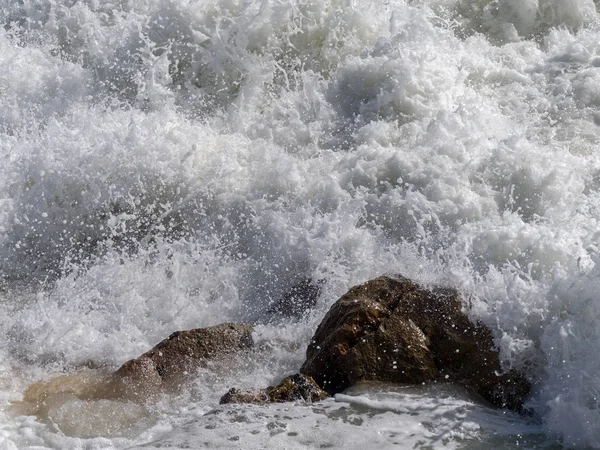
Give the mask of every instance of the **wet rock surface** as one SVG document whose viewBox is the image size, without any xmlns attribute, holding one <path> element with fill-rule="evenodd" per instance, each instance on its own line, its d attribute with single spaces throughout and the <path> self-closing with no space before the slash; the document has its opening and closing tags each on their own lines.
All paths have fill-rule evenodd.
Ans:
<svg viewBox="0 0 600 450">
<path fill-rule="evenodd" d="M 231 357 L 238 352 L 247 350 L 253 346 L 253 340 L 251 334 L 253 330 L 252 326 L 243 324 L 227 323 L 211 327 L 175 332 L 144 354 L 123 364 L 112 376 L 115 385 L 123 384 L 126 397 L 145 396 L 160 389 L 177 387 L 185 379 L 185 375 L 197 368 L 208 359 Z"/>
<path fill-rule="evenodd" d="M 412 384 L 422 383 L 439 379 L 457 382 L 472 390 L 494 405 L 522 412 L 523 402 L 530 390 L 530 384 L 524 376 L 514 371 L 503 373 L 490 331 L 483 324 L 471 322 L 462 311 L 462 302 L 459 293 L 453 289 L 441 288 L 426 289 L 403 277 L 382 276 L 351 289 L 334 304 L 319 326 L 307 350 L 307 358 L 300 371 L 314 378 L 316 382 L 332 395 L 362 381 L 368 380 Z"/>
<path fill-rule="evenodd" d="M 270 386 L 265 389 L 244 391 L 233 388 L 220 398 L 220 404 L 237 403 L 251 403 L 255 404 L 274 403 L 291 402 L 295 401 L 316 402 L 328 397 L 327 393 L 319 387 L 312 377 L 300 374 L 296 374 L 287 377 L 280 383 L 276 386 Z"/>
<path fill-rule="evenodd" d="M 43 421 L 49 420 L 49 411 L 67 403 L 80 400 L 90 402 L 102 400 L 130 400 L 140 405 L 153 402 L 161 393 L 175 390 L 196 373 L 194 369 L 202 366 L 210 360 L 236 364 L 241 352 L 249 350 L 253 345 L 251 325 L 226 323 L 211 327 L 175 332 L 144 354 L 123 364 L 116 372 L 106 373 L 89 370 L 78 374 L 64 375 L 32 384 L 25 392 L 22 402 L 13 402 L 12 409 L 15 413 L 36 415 Z"/>
</svg>

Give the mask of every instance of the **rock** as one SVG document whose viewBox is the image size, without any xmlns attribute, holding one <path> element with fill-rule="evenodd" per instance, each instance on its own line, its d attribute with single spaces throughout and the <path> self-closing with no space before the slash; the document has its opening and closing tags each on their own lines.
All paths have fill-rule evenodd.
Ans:
<svg viewBox="0 0 600 450">
<path fill-rule="evenodd" d="M 325 398 L 329 395 L 319 387 L 312 377 L 300 374 L 297 374 L 286 377 L 278 386 L 270 386 L 265 389 L 242 392 L 234 388 L 230 389 L 226 394 L 221 397 L 220 404 L 235 403 L 252 403 L 256 404 L 275 403 L 290 402 L 295 401 L 316 402 Z"/>
<path fill-rule="evenodd" d="M 329 396 L 325 391 L 321 389 L 312 377 L 301 374 L 297 374 L 286 377 L 279 385 L 273 387 L 268 387 L 266 391 L 271 402 L 286 402 L 302 400 L 309 402 L 314 402 L 319 401 Z"/>
<path fill-rule="evenodd" d="M 254 345 L 251 334 L 253 329 L 250 325 L 226 323 L 216 326 L 176 332 L 139 357 L 123 364 L 112 376 L 116 391 L 125 390 L 124 396 L 131 398 L 145 398 L 162 389 L 177 387 L 184 379 L 186 374 L 195 369 L 208 359 L 221 358 L 240 351 L 246 350 Z"/>
<path fill-rule="evenodd" d="M 325 280 L 319 280 L 315 281 L 310 278 L 302 278 L 298 283 L 294 285 L 279 299 L 268 309 L 268 313 L 277 317 L 300 319 L 304 314 L 315 306 Z"/>
<path fill-rule="evenodd" d="M 250 390 L 243 392 L 236 388 L 232 388 L 220 398 L 219 404 L 223 404 L 236 403 L 240 404 L 244 403 L 257 404 L 265 404 L 270 402 L 268 395 L 264 390 Z"/>
<path fill-rule="evenodd" d="M 490 330 L 480 323 L 471 323 L 463 312 L 460 295 L 454 289 L 438 288 L 428 290 L 405 278 L 383 276 L 359 286 L 354 287 L 333 305 L 319 326 L 307 350 L 307 358 L 300 371 L 304 374 L 313 377 L 319 385 L 332 395 L 364 380 L 414 384 L 437 380 L 444 380 L 457 382 L 476 392 L 494 405 L 521 412 L 524 399 L 530 391 L 530 384 L 525 377 L 513 370 L 503 373 Z"/>
<path fill-rule="evenodd" d="M 19 414 L 37 415 L 41 420 L 46 420 L 50 409 L 73 399 L 88 401 L 105 400 L 131 400 L 137 403 L 147 403 L 153 401 L 161 393 L 179 387 L 185 380 L 187 375 L 209 360 L 234 360 L 233 356 L 253 346 L 252 333 L 253 329 L 250 325 L 226 323 L 212 327 L 176 332 L 139 357 L 126 362 L 116 372 L 104 373 L 89 370 L 78 374 L 62 375 L 46 381 L 40 381 L 31 385 L 26 391 L 22 402 L 14 402 L 12 409 Z"/>
</svg>

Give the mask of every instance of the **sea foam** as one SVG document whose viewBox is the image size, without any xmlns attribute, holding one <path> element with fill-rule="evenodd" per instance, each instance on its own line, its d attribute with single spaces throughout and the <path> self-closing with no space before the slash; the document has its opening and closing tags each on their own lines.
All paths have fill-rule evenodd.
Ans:
<svg viewBox="0 0 600 450">
<path fill-rule="evenodd" d="M 122 448 L 156 440 L 184 446 L 206 429 L 218 430 L 238 417 L 233 409 L 216 409 L 219 396 L 233 384 L 242 388 L 267 385 L 298 369 L 315 328 L 331 304 L 350 287 L 382 273 L 398 272 L 425 284 L 446 284 L 462 290 L 471 316 L 491 327 L 505 368 L 524 370 L 535 386 L 529 405 L 538 423 L 477 408 L 459 392 L 439 401 L 434 388 L 410 396 L 364 391 L 308 409 L 290 404 L 289 411 L 244 409 L 229 442 L 216 432 L 205 432 L 210 446 L 328 445 L 334 435 L 350 449 L 368 424 L 391 431 L 380 443 L 391 447 L 402 435 L 394 427 L 413 412 L 424 419 L 410 424 L 415 445 L 511 446 L 523 436 L 530 445 L 600 446 L 598 395 L 598 262 L 600 162 L 597 154 L 600 93 L 599 26 L 595 4 L 591 0 L 403 1 L 218 1 L 166 0 L 0 1 L 0 135 L 0 306 L 2 423 L 1 446 Z M 80 411 L 110 411 L 110 404 L 63 403 L 48 423 L 8 413 L 7 402 L 20 399 L 28 384 L 60 374 L 92 368 L 114 369 L 178 329 L 262 319 L 257 329 L 258 355 L 236 371 L 206 367 L 185 391 L 150 408 L 151 419 L 131 433 L 92 427 L 77 420 Z M 298 322 L 267 323 L 269 306 L 306 277 L 325 281 L 315 309 Z M 297 424 L 327 430 L 307 437 Z M 137 417 L 137 407 L 121 406 L 122 417 Z M 499 442 L 490 437 L 493 430 L 503 430 Z M 468 415 L 468 429 L 454 430 Z M 435 426 L 436 407 L 445 421 Z"/>
</svg>

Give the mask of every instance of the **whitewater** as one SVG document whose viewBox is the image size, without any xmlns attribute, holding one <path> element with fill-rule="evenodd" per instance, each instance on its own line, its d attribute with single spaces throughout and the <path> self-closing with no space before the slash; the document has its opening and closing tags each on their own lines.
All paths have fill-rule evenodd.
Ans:
<svg viewBox="0 0 600 450">
<path fill-rule="evenodd" d="M 0 449 L 287 448 L 461 448 L 600 448 L 600 15 L 591 0 L 0 0 Z M 398 273 L 424 284 L 451 286 L 463 294 L 467 314 L 491 328 L 504 368 L 524 371 L 533 384 L 528 417 L 490 408 L 456 386 L 357 386 L 319 404 L 217 405 L 228 388 L 264 387 L 298 371 L 315 329 L 331 305 L 351 287 L 385 273 Z M 29 415 L 16 407 L 28 386 L 40 380 L 114 370 L 176 331 L 214 325 L 225 322 L 254 322 L 257 351 L 241 358 L 234 367 L 208 363 L 182 391 L 164 395 L 154 405 L 58 395 L 42 415 Z M 305 279 L 319 280 L 322 288 L 316 306 L 299 319 L 272 318 L 272 304 Z"/>
</svg>

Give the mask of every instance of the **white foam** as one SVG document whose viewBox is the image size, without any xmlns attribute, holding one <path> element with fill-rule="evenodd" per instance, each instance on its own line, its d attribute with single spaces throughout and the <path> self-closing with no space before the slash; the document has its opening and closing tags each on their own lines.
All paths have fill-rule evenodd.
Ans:
<svg viewBox="0 0 600 450">
<path fill-rule="evenodd" d="M 525 370 L 535 383 L 531 402 L 547 438 L 575 447 L 600 446 L 598 423 L 597 293 L 600 160 L 596 152 L 600 102 L 598 16 L 592 0 L 402 1 L 216 1 L 0 1 L 0 61 L 5 69 L 0 75 L 0 267 L 3 277 L 0 306 L 1 405 L 19 398 L 28 383 L 89 364 L 114 368 L 179 329 L 263 318 L 272 302 L 305 276 L 326 281 L 314 310 L 299 322 L 259 326 L 256 337 L 265 350 L 248 363 L 248 372 L 227 376 L 208 368 L 186 392 L 155 407 L 156 425 L 146 425 L 139 438 L 100 436 L 70 419 L 90 405 L 72 403 L 59 414 L 81 438 L 64 438 L 50 425 L 2 413 L 1 446 L 67 447 L 81 445 L 109 448 L 151 442 L 175 427 L 178 441 L 186 442 L 214 418 L 203 415 L 215 407 L 220 393 L 238 382 L 241 387 L 264 386 L 298 369 L 311 334 L 331 304 L 351 286 L 385 272 L 399 272 L 425 283 L 444 283 L 461 289 L 469 299 L 471 315 L 491 326 L 505 366 Z M 243 426 L 245 446 L 330 442 L 331 435 L 350 446 L 366 427 L 388 427 L 413 399 L 373 399 L 367 395 L 352 401 L 369 410 L 352 413 L 366 424 L 359 431 L 350 423 L 328 417 L 326 431 L 305 437 L 298 429 L 304 407 L 290 407 L 292 420 L 277 426 L 279 407 L 267 408 L 277 433 L 265 439 L 267 422 L 250 406 Z M 451 447 L 462 439 L 479 446 L 496 426 L 484 421 L 443 441 Z M 461 421 L 458 403 L 451 403 L 443 426 L 449 430 Z M 435 442 L 434 433 L 411 421 L 416 442 Z M 368 435 L 384 446 L 410 435 L 389 435 Z M 211 445 L 239 445 L 214 433 L 208 438 Z M 320 413 L 312 408 L 305 426 L 317 425 Z M 429 405 L 435 398 L 425 393 L 412 404 Z M 523 432 L 536 436 L 540 429 L 525 422 Z M 334 417 L 341 405 L 326 403 Z M 476 409 L 473 422 L 489 413 Z M 385 418 L 369 416 L 383 407 Z"/>
</svg>

